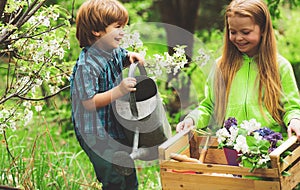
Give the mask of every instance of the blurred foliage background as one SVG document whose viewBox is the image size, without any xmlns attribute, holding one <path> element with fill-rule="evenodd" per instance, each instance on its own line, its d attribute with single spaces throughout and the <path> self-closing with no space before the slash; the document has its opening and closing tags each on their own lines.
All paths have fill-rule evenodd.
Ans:
<svg viewBox="0 0 300 190">
<path fill-rule="evenodd" d="M 33 120 L 27 125 L 17 124 L 15 131 L 9 128 L 2 132 L 1 141 L 0 185 L 28 189 L 101 189 L 101 184 L 97 183 L 91 164 L 77 142 L 75 138 L 71 121 L 71 109 L 68 78 L 64 78 L 63 90 L 54 96 L 42 100 L 44 105 L 42 111 L 34 111 Z M 223 35 L 223 14 L 224 6 L 228 4 L 231 0 L 213 0 L 207 1 L 199 0 L 122 0 L 130 15 L 129 25 L 145 26 L 149 23 L 165 23 L 187 30 L 190 35 L 180 38 L 162 27 L 156 28 L 151 24 L 144 28 L 140 28 L 143 32 L 142 38 L 151 43 L 144 43 L 148 50 L 148 54 L 168 52 L 172 54 L 174 45 L 188 45 L 187 52 L 193 52 L 199 45 L 204 47 L 210 53 L 212 58 L 220 57 Z M 191 109 L 195 108 L 203 96 L 203 87 L 205 80 L 205 74 L 199 65 L 189 64 L 183 71 L 176 75 L 168 75 L 165 79 L 157 81 L 160 93 L 163 97 L 170 124 L 174 129 L 176 125 Z M 268 0 L 267 2 L 270 8 L 277 39 L 279 52 L 289 60 L 292 64 L 299 87 L 300 85 L 300 40 L 298 36 L 300 29 L 298 25 L 300 21 L 299 0 L 280 1 Z M 80 51 L 75 35 L 75 19 L 77 10 L 84 0 L 65 1 L 61 0 L 47 0 L 43 6 L 46 8 L 53 5 L 58 5 L 64 8 L 70 16 L 70 24 L 62 26 L 69 31 L 68 35 L 70 47 L 66 51 L 62 60 L 59 60 L 66 75 L 70 75 Z M 146 163 L 137 161 L 138 175 L 141 189 L 161 189 L 158 162 L 156 161 Z M 7 69 L 9 58 L 5 52 L 8 46 L 2 42 L 0 46 L 1 50 L 0 59 L 0 97 L 7 98 L 3 95 L 6 87 Z M 23 99 L 13 99 L 5 103 L 13 106 Z M 0 14 L 1 25 L 5 25 L 5 14 Z M 1 1 L 0 13 L 3 12 L 5 1 Z M 190 53 L 187 58 L 192 60 L 194 53 Z M 0 109 L 5 109 L 4 102 L 0 104 Z"/>
</svg>

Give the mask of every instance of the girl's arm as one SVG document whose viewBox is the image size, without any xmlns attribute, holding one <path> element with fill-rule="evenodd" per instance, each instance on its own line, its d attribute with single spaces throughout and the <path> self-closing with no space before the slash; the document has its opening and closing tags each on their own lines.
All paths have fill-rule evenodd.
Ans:
<svg viewBox="0 0 300 190">
<path fill-rule="evenodd" d="M 192 111 L 186 116 L 184 120 L 179 123 L 178 124 L 176 127 L 176 131 L 179 132 L 188 128 L 194 127 L 195 126 L 198 128 L 202 128 L 206 127 L 209 123 L 213 112 L 213 104 L 214 106 L 213 99 L 214 99 L 213 96 L 211 86 L 207 83 L 205 86 L 205 97 L 201 102 L 197 108 Z"/>
<path fill-rule="evenodd" d="M 282 57 L 279 57 L 280 71 L 282 86 L 283 93 L 282 98 L 283 107 L 285 111 L 285 113 L 283 116 L 283 120 L 285 124 L 288 128 L 287 127 L 288 137 L 292 136 L 293 131 L 297 136 L 299 141 L 300 141 L 300 100 L 299 92 L 297 86 L 296 81 L 293 70 L 291 65 L 287 60 Z"/>
</svg>

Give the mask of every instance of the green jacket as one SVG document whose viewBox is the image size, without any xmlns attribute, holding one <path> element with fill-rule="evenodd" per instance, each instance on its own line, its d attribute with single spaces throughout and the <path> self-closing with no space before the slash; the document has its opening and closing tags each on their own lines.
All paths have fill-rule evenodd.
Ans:
<svg viewBox="0 0 300 190">
<path fill-rule="evenodd" d="M 244 120 L 249 120 L 254 118 L 264 126 L 268 127 L 275 131 L 280 132 L 286 131 L 285 127 L 281 127 L 272 117 L 265 107 L 263 107 L 263 111 L 268 119 L 267 119 L 261 114 L 258 102 L 258 81 L 256 81 L 258 74 L 258 70 L 257 65 L 252 58 L 245 55 L 244 58 L 243 64 L 237 73 L 232 83 L 228 101 L 225 118 L 231 117 L 235 117 L 240 124 Z M 283 93 L 281 100 L 283 107 L 285 110 L 283 117 L 284 124 L 287 126 L 292 118 L 300 118 L 300 98 L 293 70 L 290 63 L 286 59 L 281 56 L 278 56 L 278 60 Z M 215 125 L 211 116 L 212 116 L 214 108 L 214 96 L 211 83 L 207 83 L 205 90 L 205 97 L 201 102 L 199 106 L 188 115 L 186 117 L 192 118 L 198 128 L 203 128 L 209 125 Z"/>
</svg>

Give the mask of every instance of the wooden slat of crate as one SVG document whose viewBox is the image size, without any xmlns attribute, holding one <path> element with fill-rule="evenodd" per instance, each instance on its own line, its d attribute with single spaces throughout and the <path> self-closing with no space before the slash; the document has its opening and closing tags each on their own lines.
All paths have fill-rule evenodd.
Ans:
<svg viewBox="0 0 300 190">
<path fill-rule="evenodd" d="M 293 165 L 290 165 L 300 158 L 300 148 L 295 137 L 290 138 L 281 146 L 270 154 L 272 167 L 271 169 L 257 169 L 253 172 L 250 172 L 248 168 L 233 166 L 223 165 L 225 157 L 223 151 L 215 148 L 217 145 L 214 138 L 210 139 L 210 146 L 208 150 L 204 164 L 198 164 L 172 161 L 169 157 L 170 153 L 183 153 L 188 155 L 187 151 L 189 150 L 189 142 L 188 132 L 177 134 L 176 139 L 171 138 L 171 142 L 168 139 L 167 143 L 163 143 L 159 149 L 160 154 L 161 177 L 163 190 L 172 189 L 172 190 L 181 189 L 203 189 L 224 190 L 228 189 L 232 190 L 239 189 L 246 190 L 250 189 L 257 190 L 290 190 L 296 186 L 300 181 L 300 162 Z M 208 175 L 212 173 L 225 174 L 232 174 L 244 176 L 255 176 L 266 177 L 273 180 L 272 181 L 247 179 L 243 178 L 227 177 L 226 178 L 212 175 Z M 280 163 L 280 155 L 287 149 L 292 150 L 293 154 L 285 158 L 286 163 Z M 281 172 L 288 168 L 288 172 L 292 175 L 286 177 L 282 176 Z M 200 140 L 199 145 L 203 147 L 201 144 L 203 137 L 196 137 Z M 203 174 L 187 174 L 185 172 L 194 173 L 196 172 L 200 172 Z M 216 159 L 219 155 L 222 159 Z M 196 185 L 200 183 L 204 185 L 198 186 Z M 208 162 L 214 163 L 209 165 Z M 247 183 L 246 187 L 243 186 Z"/>
<path fill-rule="evenodd" d="M 297 162 L 293 167 L 288 170 L 288 171 L 290 174 L 290 176 L 281 176 L 280 182 L 281 180 L 281 186 L 282 190 L 290 190 L 297 185 L 300 181 L 300 162 Z"/>
<path fill-rule="evenodd" d="M 187 156 L 191 155 L 189 153 L 189 134 L 188 136 L 189 131 L 183 131 L 179 133 L 178 133 L 170 139 L 159 146 L 159 160 L 169 160 L 170 158 L 170 154 L 173 153 L 180 153 L 184 152 Z"/>
<path fill-rule="evenodd" d="M 292 137 L 288 139 L 280 146 L 270 153 L 271 164 L 272 168 L 280 168 L 281 163 L 280 162 L 280 155 L 290 147 L 296 142 L 297 142 L 297 138 L 296 136 L 292 136 Z M 283 170 L 287 168 L 282 168 Z M 284 166 L 282 165 L 282 167 L 286 167 Z"/>
<path fill-rule="evenodd" d="M 162 189 L 165 190 L 280 190 L 280 183 L 277 181 L 266 181 L 254 180 L 242 178 L 236 178 L 228 177 L 214 176 L 198 174 L 185 174 L 166 171 L 161 171 L 162 181 Z"/>
<path fill-rule="evenodd" d="M 257 169 L 252 172 L 250 172 L 250 168 L 241 167 L 237 166 L 233 166 L 217 164 L 197 164 L 184 162 L 168 161 L 164 161 L 160 163 L 161 170 L 181 170 L 185 171 L 187 170 L 196 172 L 209 173 L 230 174 L 246 176 L 266 177 L 271 178 L 278 179 L 281 177 L 280 176 L 277 169 Z"/>
<path fill-rule="evenodd" d="M 208 149 L 208 150 L 205 157 L 204 163 L 214 164 L 218 163 L 219 164 L 227 164 L 227 162 L 226 158 L 224 154 L 224 151 L 221 149 Z M 201 149 L 200 150 L 201 152 Z"/>
<path fill-rule="evenodd" d="M 209 147 L 216 148 L 218 147 L 218 142 L 216 137 L 210 137 L 209 144 L 208 142 L 209 146 Z M 197 138 L 199 142 L 200 147 L 202 144 L 203 146 L 206 139 L 206 136 L 198 136 Z"/>
<path fill-rule="evenodd" d="M 288 156 L 285 159 L 284 157 L 284 162 L 280 163 L 280 172 L 281 172 L 288 168 L 291 164 L 292 163 L 296 161 L 300 156 L 300 146 L 298 147 L 294 150 L 292 151 L 292 155 Z"/>
<path fill-rule="evenodd" d="M 224 153 L 223 149 L 218 149 L 218 142 L 216 137 L 210 137 L 210 139 L 208 145 L 209 149 L 207 151 L 205 158 L 204 163 L 214 163 L 223 164 L 227 164 L 227 161 L 225 156 Z M 202 147 L 204 146 L 205 142 L 207 137 L 199 136 L 198 135 L 199 146 Z M 199 151 L 202 151 L 202 148 L 200 148 Z"/>
</svg>

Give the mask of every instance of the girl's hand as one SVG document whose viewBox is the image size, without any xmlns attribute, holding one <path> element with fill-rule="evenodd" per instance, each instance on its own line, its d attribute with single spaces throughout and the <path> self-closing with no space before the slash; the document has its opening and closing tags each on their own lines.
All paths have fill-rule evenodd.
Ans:
<svg viewBox="0 0 300 190">
<path fill-rule="evenodd" d="M 130 92 L 135 91 L 136 91 L 135 84 L 136 86 L 136 79 L 132 77 L 127 77 L 129 78 L 124 78 L 118 86 L 122 94 L 123 95 L 124 95 Z"/>
<path fill-rule="evenodd" d="M 295 133 L 298 139 L 299 142 L 300 140 L 300 120 L 298 119 L 291 119 L 290 123 L 289 124 L 287 129 L 288 135 L 288 137 L 290 137 L 293 135 L 293 131 Z"/>
<path fill-rule="evenodd" d="M 187 118 L 177 124 L 176 129 L 177 134 L 178 132 L 191 128 L 195 127 L 194 126 L 194 122 L 192 118 Z"/>
<path fill-rule="evenodd" d="M 144 65 L 144 59 L 140 54 L 133 52 L 129 52 L 128 55 L 130 63 L 133 63 L 137 61 L 140 63 L 138 64 Z"/>
</svg>

